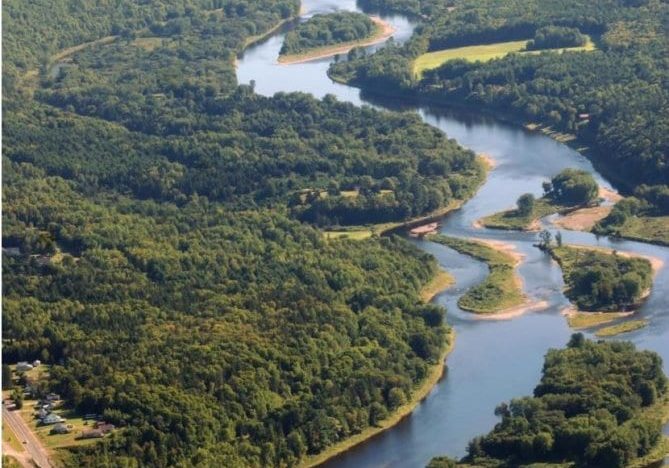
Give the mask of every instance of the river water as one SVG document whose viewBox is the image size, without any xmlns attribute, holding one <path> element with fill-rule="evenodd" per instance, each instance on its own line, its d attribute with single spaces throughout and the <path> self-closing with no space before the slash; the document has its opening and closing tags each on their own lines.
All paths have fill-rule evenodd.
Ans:
<svg viewBox="0 0 669 468">
<path fill-rule="evenodd" d="M 238 63 L 238 81 L 245 84 L 254 81 L 256 93 L 265 95 L 296 91 L 310 93 L 318 97 L 332 94 L 342 101 L 388 109 L 416 112 L 428 123 L 440 129 L 463 146 L 479 153 L 487 153 L 497 162 L 480 191 L 458 211 L 443 218 L 441 231 L 448 235 L 499 240 L 513 244 L 525 257 L 518 270 L 523 280 L 525 293 L 531 298 L 548 302 L 547 308 L 507 320 L 486 320 L 458 309 L 457 300 L 470 287 L 481 281 L 488 272 L 485 265 L 446 247 L 427 241 L 413 241 L 422 249 L 434 255 L 443 267 L 456 277 L 456 285 L 438 296 L 435 301 L 448 308 L 447 320 L 456 329 L 456 346 L 447 359 L 445 377 L 409 417 L 393 428 L 326 463 L 327 467 L 422 467 L 436 455 L 463 456 L 469 440 L 490 430 L 498 420 L 493 413 L 495 406 L 505 400 L 530 394 L 539 379 L 544 355 L 549 348 L 565 346 L 572 332 L 561 312 L 569 303 L 562 293 L 563 283 L 559 267 L 534 246 L 537 234 L 476 229 L 472 224 L 481 217 L 513 206 L 519 195 L 529 192 L 541 196 L 541 183 L 568 167 L 589 170 L 603 187 L 612 188 L 586 158 L 574 150 L 543 135 L 475 113 L 408 102 L 393 102 L 365 97 L 358 89 L 335 83 L 325 74 L 333 58 L 295 65 L 278 65 L 276 61 L 287 27 L 248 49 Z M 663 357 L 665 369 L 669 374 L 669 248 L 629 241 L 615 241 L 580 232 L 562 231 L 564 242 L 606 247 L 661 258 L 666 264 L 656 278 L 652 294 L 635 318 L 646 318 L 651 322 L 646 328 L 623 335 L 623 339 L 633 341 L 639 348 L 656 351 Z M 303 20 L 315 14 L 340 10 L 359 11 L 354 0 L 308 0 L 303 2 Z M 393 39 L 401 43 L 410 37 L 415 25 L 406 17 L 380 14 L 397 29 Z"/>
</svg>

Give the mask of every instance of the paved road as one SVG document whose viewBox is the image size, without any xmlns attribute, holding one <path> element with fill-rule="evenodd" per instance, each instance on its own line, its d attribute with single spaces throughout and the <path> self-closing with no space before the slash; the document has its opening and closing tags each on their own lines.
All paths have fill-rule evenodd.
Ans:
<svg viewBox="0 0 669 468">
<path fill-rule="evenodd" d="M 50 462 L 47 451 L 22 418 L 18 411 L 9 410 L 5 403 L 3 406 L 3 419 L 23 445 L 25 449 L 32 458 L 37 467 L 42 468 L 49 468 L 53 466 Z"/>
</svg>

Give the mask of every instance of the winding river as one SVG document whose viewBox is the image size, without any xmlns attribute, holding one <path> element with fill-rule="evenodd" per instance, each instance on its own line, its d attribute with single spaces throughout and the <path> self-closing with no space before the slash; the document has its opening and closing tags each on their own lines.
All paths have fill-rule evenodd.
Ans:
<svg viewBox="0 0 669 468">
<path fill-rule="evenodd" d="M 563 284 L 559 267 L 532 245 L 537 234 L 476 229 L 471 224 L 480 217 L 511 207 L 520 194 L 528 192 L 541 196 L 541 182 L 570 166 L 590 171 L 602 186 L 612 188 L 586 158 L 568 147 L 540 134 L 475 113 L 407 102 L 386 102 L 367 98 L 357 89 L 332 82 L 325 73 L 332 59 L 285 66 L 275 63 L 287 27 L 247 49 L 238 64 L 238 81 L 244 84 L 254 80 L 256 93 L 265 95 L 296 91 L 311 93 L 320 98 L 330 93 L 342 101 L 382 108 L 417 112 L 425 120 L 476 153 L 487 153 L 497 162 L 484 185 L 459 211 L 451 213 L 442 220 L 442 232 L 449 235 L 500 240 L 514 245 L 525 257 L 519 268 L 526 294 L 531 298 L 548 302 L 547 308 L 505 320 L 486 320 L 458 309 L 457 299 L 471 286 L 481 281 L 488 272 L 485 265 L 443 246 L 427 241 L 415 241 L 420 248 L 434 255 L 442 266 L 456 277 L 456 285 L 434 299 L 448 308 L 448 322 L 456 328 L 456 348 L 448 358 L 445 377 L 410 417 L 391 429 L 327 462 L 327 467 L 423 467 L 435 455 L 464 456 L 469 439 L 491 429 L 498 420 L 493 413 L 495 406 L 503 401 L 531 393 L 539 378 L 544 356 L 548 348 L 564 346 L 572 332 L 560 312 L 569 304 L 562 292 Z M 650 321 L 649 327 L 622 336 L 640 348 L 657 351 L 664 359 L 665 369 L 669 374 L 669 248 L 629 241 L 613 241 L 582 232 L 562 231 L 564 242 L 601 246 L 657 257 L 666 263 L 657 276 L 652 294 L 637 315 Z M 305 0 L 302 19 L 318 13 L 340 10 L 359 11 L 354 0 Z M 415 25 L 403 16 L 381 14 L 382 18 L 395 26 L 394 40 L 401 42 L 409 38 Z"/>
</svg>

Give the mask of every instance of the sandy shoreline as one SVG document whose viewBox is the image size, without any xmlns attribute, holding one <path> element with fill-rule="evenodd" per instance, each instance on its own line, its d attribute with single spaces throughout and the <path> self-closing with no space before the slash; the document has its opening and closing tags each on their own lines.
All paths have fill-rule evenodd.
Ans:
<svg viewBox="0 0 669 468">
<path fill-rule="evenodd" d="M 394 27 L 389 23 L 376 16 L 370 16 L 370 18 L 379 28 L 379 32 L 370 38 L 364 40 L 330 46 L 313 50 L 304 54 L 280 56 L 277 63 L 281 65 L 289 65 L 303 63 L 347 53 L 354 48 L 359 47 L 365 47 L 381 43 L 391 37 L 396 31 Z"/>
<path fill-rule="evenodd" d="M 599 198 L 603 199 L 605 203 L 599 206 L 578 209 L 555 219 L 552 225 L 569 230 L 589 232 L 598 222 L 606 217 L 611 212 L 613 205 L 623 198 L 620 194 L 612 190 L 600 186 L 598 193 Z"/>
</svg>

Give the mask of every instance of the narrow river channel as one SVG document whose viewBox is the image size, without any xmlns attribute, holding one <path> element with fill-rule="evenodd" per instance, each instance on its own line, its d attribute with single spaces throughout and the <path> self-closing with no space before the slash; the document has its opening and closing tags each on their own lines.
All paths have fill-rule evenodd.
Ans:
<svg viewBox="0 0 669 468">
<path fill-rule="evenodd" d="M 497 162 L 483 187 L 462 209 L 442 219 L 441 231 L 448 235 L 499 240 L 513 244 L 525 257 L 519 268 L 526 294 L 531 298 L 548 302 L 546 308 L 507 320 L 483 320 L 458 308 L 457 299 L 471 286 L 481 281 L 487 273 L 485 265 L 445 247 L 426 241 L 415 241 L 420 248 L 434 255 L 442 266 L 456 277 L 457 284 L 437 297 L 436 301 L 448 308 L 447 320 L 456 330 L 456 346 L 448 359 L 446 376 L 411 416 L 393 428 L 326 463 L 326 467 L 423 467 L 435 455 L 464 456 L 469 439 L 490 430 L 498 420 L 493 413 L 495 406 L 503 401 L 531 393 L 539 378 L 544 355 L 549 348 L 564 346 L 572 332 L 560 312 L 569 304 L 562 292 L 563 284 L 559 267 L 532 245 L 537 234 L 497 231 L 473 228 L 473 222 L 484 216 L 513 206 L 519 195 L 528 192 L 540 195 L 542 182 L 568 167 L 589 170 L 603 187 L 612 187 L 581 154 L 545 136 L 475 113 L 407 102 L 385 102 L 376 98 L 369 100 L 357 89 L 332 82 L 326 74 L 331 59 L 292 65 L 278 65 L 276 61 L 286 29 L 247 49 L 238 64 L 238 81 L 245 84 L 254 81 L 256 93 L 265 95 L 296 91 L 310 93 L 318 97 L 331 94 L 343 101 L 380 108 L 417 112 L 423 119 L 474 152 L 489 154 Z M 650 321 L 649 327 L 621 336 L 641 348 L 656 351 L 663 357 L 665 369 L 669 374 L 669 248 L 628 241 L 613 241 L 582 232 L 562 231 L 564 242 L 600 246 L 657 257 L 666 263 L 657 276 L 651 296 L 637 315 Z M 308 0 L 303 2 L 303 19 L 318 13 L 340 10 L 359 11 L 354 0 Z M 394 41 L 402 42 L 410 37 L 415 25 L 406 17 L 381 14 L 382 18 L 395 26 Z"/>
</svg>

